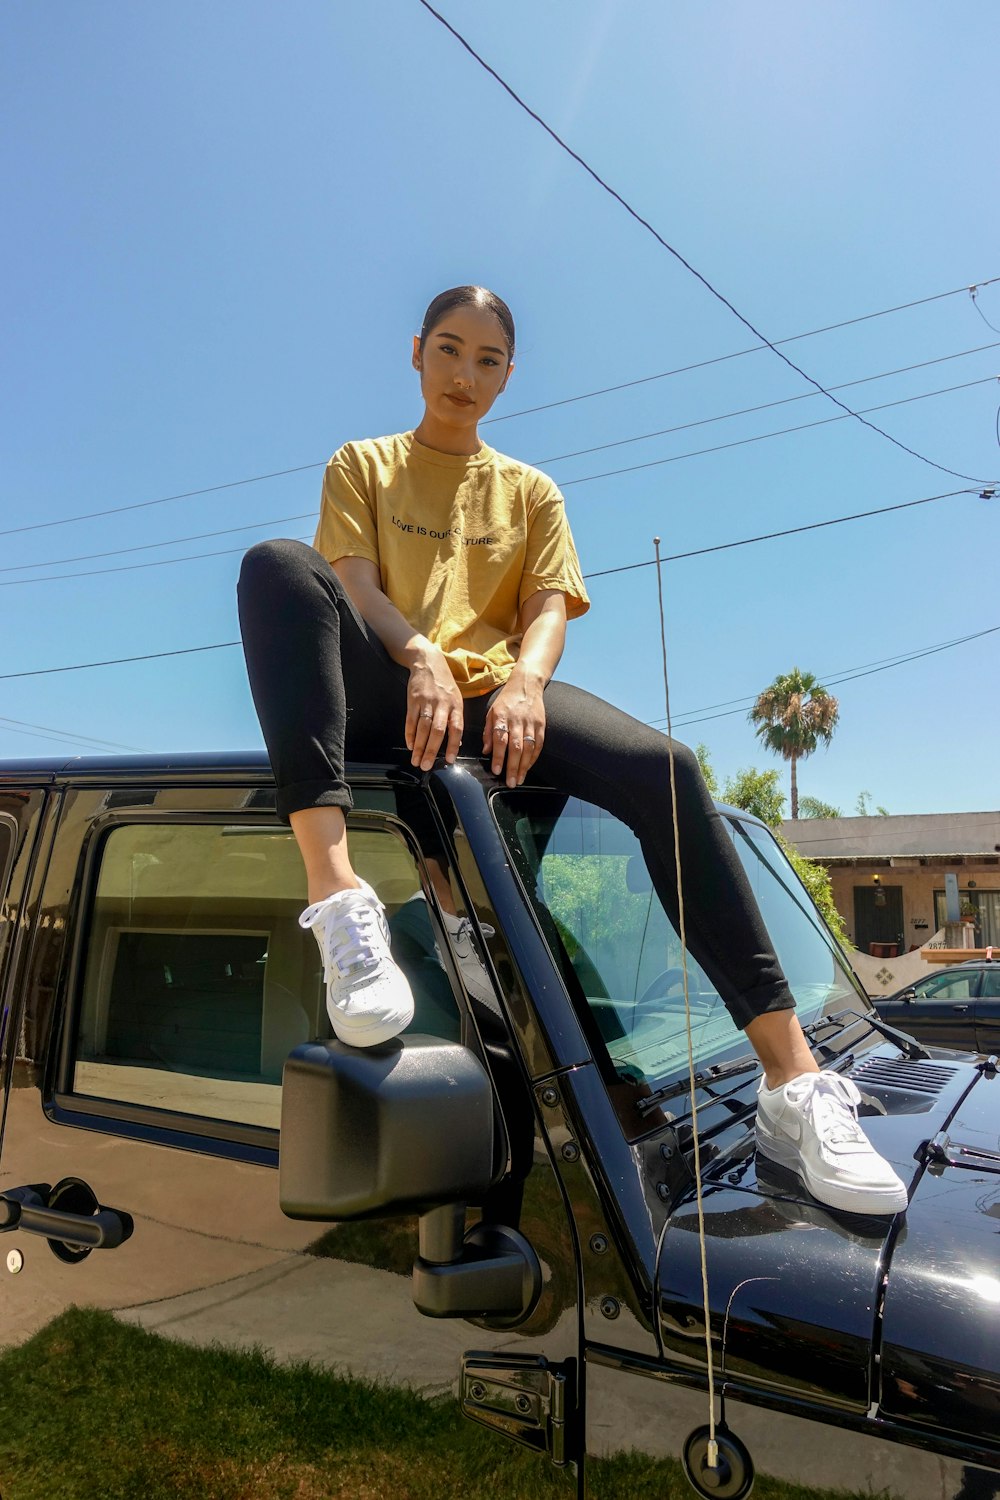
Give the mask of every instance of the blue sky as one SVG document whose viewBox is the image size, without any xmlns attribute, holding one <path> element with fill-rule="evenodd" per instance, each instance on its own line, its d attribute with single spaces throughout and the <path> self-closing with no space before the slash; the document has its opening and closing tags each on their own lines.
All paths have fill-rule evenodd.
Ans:
<svg viewBox="0 0 1000 1500">
<path fill-rule="evenodd" d="M 521 111 L 415 0 L 353 6 L 311 0 L 135 6 L 121 0 L 5 7 L 0 18 L 0 157 L 6 210 L 0 588 L 4 674 L 235 641 L 238 550 L 267 535 L 311 536 L 323 461 L 346 439 L 412 427 L 420 414 L 408 343 L 432 294 L 465 280 L 493 285 L 514 307 L 519 332 L 518 368 L 485 439 L 548 470 L 563 486 L 585 572 L 649 559 L 655 534 L 670 554 L 967 487 L 848 420 L 694 457 L 679 456 L 838 414 L 823 396 L 587 454 L 586 450 L 809 392 L 812 388 L 766 350 L 521 417 L 511 413 L 733 353 L 755 340 Z M 441 9 L 523 97 L 772 340 L 1000 277 L 994 106 L 1000 11 L 990 2 L 727 5 L 441 0 Z M 1000 503 L 968 495 L 665 567 L 673 710 L 688 741 L 706 740 L 719 772 L 774 763 L 756 743 L 741 703 L 794 664 L 827 678 L 1000 625 Z M 799 787 L 851 811 L 861 789 L 897 813 L 998 807 L 998 633 L 837 687 L 842 719 L 832 746 L 802 766 Z M 840 393 L 858 408 L 966 386 L 873 414 L 872 421 L 938 463 L 979 479 L 999 476 L 1000 339 L 965 292 L 788 345 L 788 354 L 825 385 L 959 356 Z M 0 681 L 0 757 L 82 753 L 93 739 L 146 750 L 240 748 L 261 743 L 239 651 L 231 649 Z M 571 627 L 561 674 L 650 721 L 663 716 L 655 576 L 649 568 L 592 580 L 593 611 Z M 88 520 L 74 517 L 308 465 L 302 472 Z M 1000 330 L 1000 282 L 978 292 L 978 307 Z"/>
</svg>

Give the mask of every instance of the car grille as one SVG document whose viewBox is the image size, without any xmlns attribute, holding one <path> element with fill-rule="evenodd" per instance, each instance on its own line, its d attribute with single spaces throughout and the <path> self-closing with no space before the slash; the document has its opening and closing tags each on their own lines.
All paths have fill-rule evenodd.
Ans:
<svg viewBox="0 0 1000 1500">
<path fill-rule="evenodd" d="M 867 1088 L 887 1088 L 913 1094 L 932 1096 L 939 1094 L 960 1069 L 953 1065 L 880 1057 L 864 1059 L 848 1074 L 859 1086 Z"/>
</svg>

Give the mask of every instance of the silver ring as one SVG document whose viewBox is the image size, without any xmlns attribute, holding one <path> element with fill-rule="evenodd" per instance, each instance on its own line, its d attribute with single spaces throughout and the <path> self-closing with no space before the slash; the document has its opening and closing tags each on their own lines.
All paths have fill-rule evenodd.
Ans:
<svg viewBox="0 0 1000 1500">
<path fill-rule="evenodd" d="M 420 713 L 420 718 L 425 719 L 432 720 L 434 716 L 433 717 L 433 713 L 427 712 L 425 711 Z"/>
<path fill-rule="evenodd" d="M 528 736 L 524 736 L 524 743 L 529 743 L 533 744 L 536 742 L 534 737 Z"/>
<path fill-rule="evenodd" d="M 493 734 L 506 734 L 509 732 L 506 724 L 498 724 L 494 726 Z"/>
</svg>

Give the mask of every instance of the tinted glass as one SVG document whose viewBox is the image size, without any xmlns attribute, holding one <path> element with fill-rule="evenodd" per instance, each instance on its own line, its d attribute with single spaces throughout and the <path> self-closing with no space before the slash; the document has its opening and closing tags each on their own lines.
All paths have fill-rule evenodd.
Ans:
<svg viewBox="0 0 1000 1500">
<path fill-rule="evenodd" d="M 305 877 L 295 841 L 288 829 L 197 824 L 135 824 L 115 828 L 104 842 L 89 928 L 72 1078 L 73 1092 L 153 1108 L 272 1127 L 279 1123 L 281 1068 L 290 1049 L 312 1037 L 329 1035 L 318 947 L 312 933 L 299 927 L 298 917 L 306 903 Z M 400 926 L 399 959 L 410 977 L 418 1009 L 413 1026 L 436 1035 L 457 1036 L 459 1020 L 450 984 L 438 957 L 415 863 L 403 841 L 390 831 L 366 828 L 351 832 L 354 865 L 385 902 L 391 924 Z"/>
<path fill-rule="evenodd" d="M 995 968 L 989 969 L 983 972 L 980 994 L 982 998 L 1000 998 L 1000 963 Z"/>
<path fill-rule="evenodd" d="M 916 987 L 918 999 L 932 1000 L 968 999 L 977 993 L 979 976 L 977 971 L 967 971 L 957 974 L 942 973 L 919 983 Z"/>
<path fill-rule="evenodd" d="M 638 841 L 630 829 L 596 806 L 553 793 L 501 793 L 493 802 L 506 841 L 572 994 L 586 1009 L 620 1079 L 655 1086 L 687 1070 L 683 954 L 678 933 L 654 892 Z M 814 907 L 772 838 L 760 829 L 729 827 L 795 997 L 803 1023 L 859 999 Z M 749 1049 L 706 974 L 688 954 L 687 971 L 696 1068 Z"/>
</svg>

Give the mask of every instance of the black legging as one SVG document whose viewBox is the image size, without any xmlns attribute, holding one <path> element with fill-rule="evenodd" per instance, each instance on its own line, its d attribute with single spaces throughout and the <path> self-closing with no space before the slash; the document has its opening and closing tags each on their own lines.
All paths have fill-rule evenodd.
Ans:
<svg viewBox="0 0 1000 1500">
<path fill-rule="evenodd" d="M 277 785 L 277 813 L 285 822 L 294 811 L 325 805 L 350 809 L 352 800 L 345 778 L 345 759 L 384 759 L 389 748 L 401 744 L 409 672 L 393 660 L 355 609 L 329 563 L 314 549 L 295 540 L 260 542 L 245 555 L 238 588 L 240 621 L 251 689 Z M 655 890 L 669 915 L 676 921 L 677 903 L 667 737 L 581 689 L 554 680 L 545 688 L 546 732 L 543 748 L 529 776 L 601 807 L 626 823 L 638 836 Z M 794 1008 L 794 1003 L 741 864 L 690 750 L 673 742 L 688 940 L 691 952 L 713 982 L 739 1028 L 767 1011 Z M 491 694 L 464 700 L 463 753 L 479 757 Z"/>
</svg>

